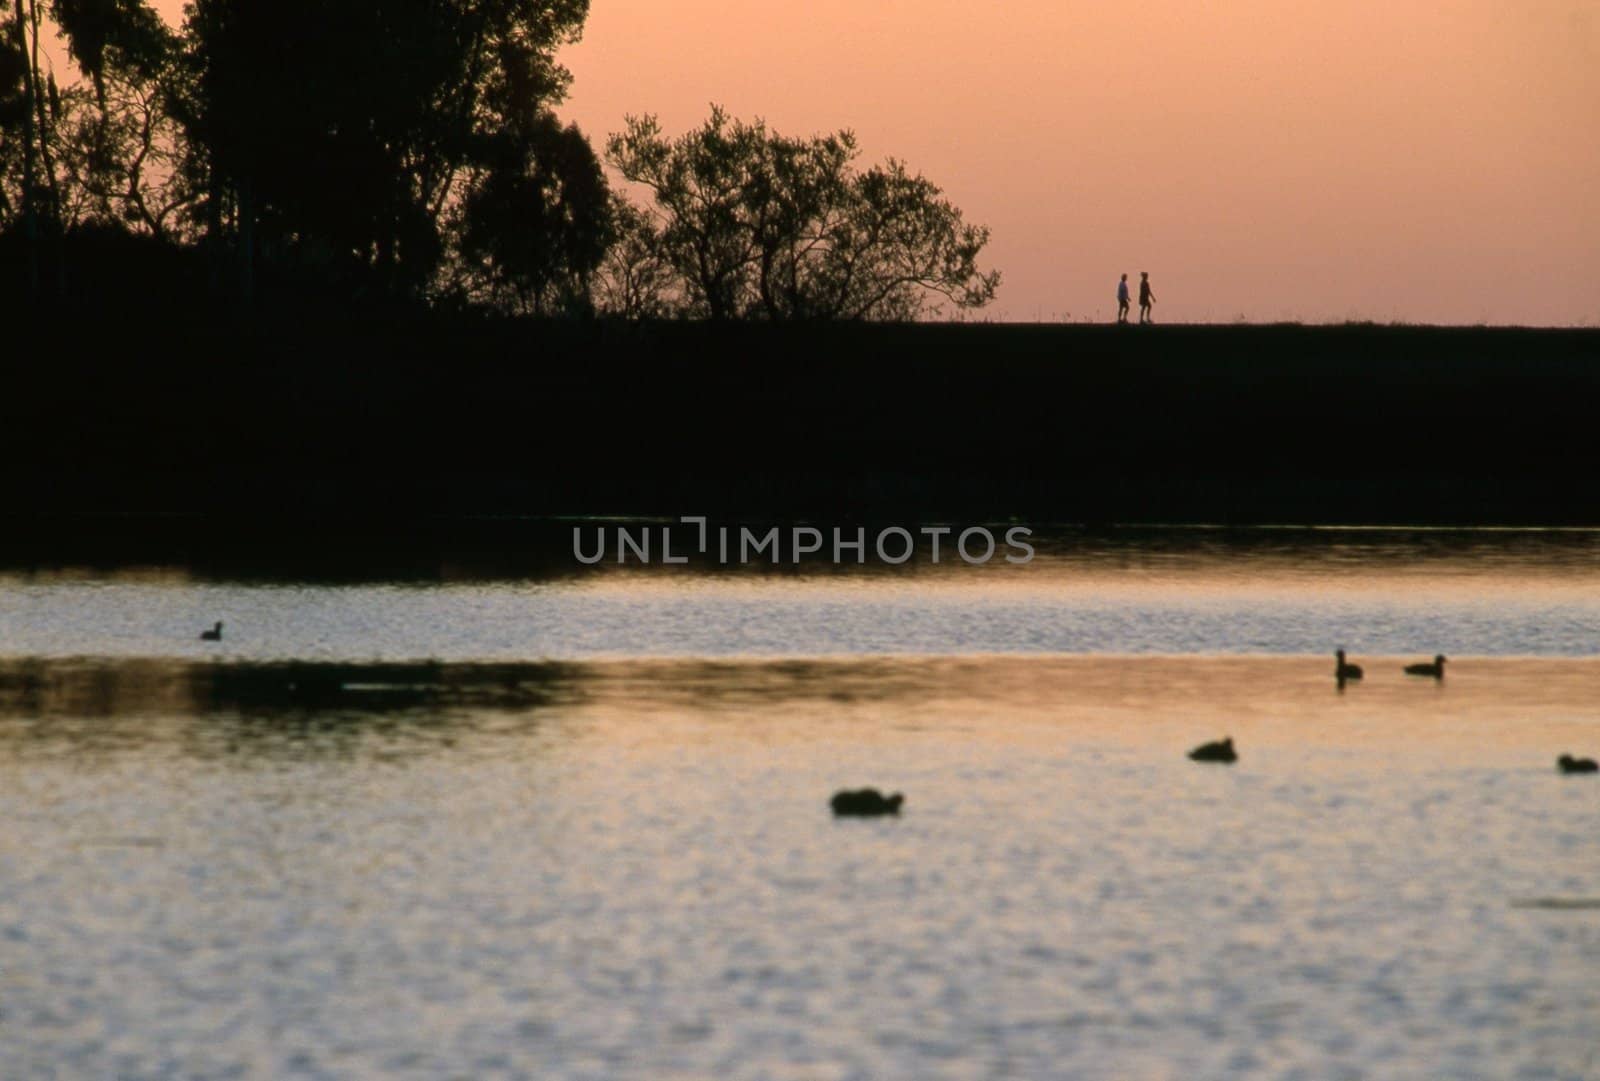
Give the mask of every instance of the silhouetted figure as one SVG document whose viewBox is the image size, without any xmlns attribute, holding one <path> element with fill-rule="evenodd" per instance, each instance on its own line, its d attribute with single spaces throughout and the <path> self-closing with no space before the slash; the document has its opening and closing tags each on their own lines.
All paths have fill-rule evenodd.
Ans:
<svg viewBox="0 0 1600 1081">
<path fill-rule="evenodd" d="M 885 796 L 873 787 L 857 790 L 844 790 L 835 794 L 829 803 L 835 816 L 867 816 L 898 815 L 905 797 L 900 792 Z"/>
<path fill-rule="evenodd" d="M 1231 736 L 1220 741 L 1212 742 L 1201 745 L 1188 753 L 1188 757 L 1194 761 L 1205 762 L 1232 763 L 1238 759 Z"/>
<path fill-rule="evenodd" d="M 1346 662 L 1346 652 L 1340 648 L 1336 653 L 1336 678 L 1341 684 L 1347 680 L 1359 680 L 1363 678 L 1363 669 L 1358 665 Z"/>
<path fill-rule="evenodd" d="M 1148 272 L 1141 272 L 1141 280 L 1139 292 L 1140 308 L 1140 324 L 1145 325 L 1153 323 L 1153 316 L 1152 309 L 1155 299 L 1153 292 L 1150 286 Z"/>
<path fill-rule="evenodd" d="M 200 640 L 207 641 L 219 641 L 222 639 L 223 621 L 217 621 L 212 629 L 203 631 L 200 635 Z"/>
<path fill-rule="evenodd" d="M 1130 295 L 1126 272 L 1121 277 L 1117 289 L 1118 311 L 1117 324 L 1127 324 L 1130 306 Z"/>
<path fill-rule="evenodd" d="M 1429 677 L 1439 679 L 1443 678 L 1446 659 L 1445 655 L 1436 655 L 1432 663 L 1424 662 L 1405 666 L 1404 672 L 1409 675 Z"/>
<path fill-rule="evenodd" d="M 1563 754 L 1558 759 L 1558 768 L 1562 774 L 1591 774 L 1600 772 L 1600 764 L 1593 759 L 1587 758 L 1575 758 L 1571 755 Z"/>
</svg>

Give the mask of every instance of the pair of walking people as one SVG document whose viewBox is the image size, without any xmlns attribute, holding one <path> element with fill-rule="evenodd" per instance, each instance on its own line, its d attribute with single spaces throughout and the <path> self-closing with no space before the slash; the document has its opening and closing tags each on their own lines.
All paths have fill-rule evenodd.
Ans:
<svg viewBox="0 0 1600 1081">
<path fill-rule="evenodd" d="M 1150 285 L 1148 272 L 1141 272 L 1141 280 L 1139 288 L 1140 317 L 1139 321 L 1141 325 L 1153 324 L 1153 307 L 1155 296 Z M 1130 294 L 1128 282 L 1128 275 L 1123 273 L 1117 288 L 1118 310 L 1117 323 L 1127 324 L 1130 305 Z"/>
</svg>

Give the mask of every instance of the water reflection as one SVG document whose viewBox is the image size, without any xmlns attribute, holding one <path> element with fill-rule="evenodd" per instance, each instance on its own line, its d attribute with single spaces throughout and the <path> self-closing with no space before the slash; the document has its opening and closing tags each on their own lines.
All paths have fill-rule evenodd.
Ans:
<svg viewBox="0 0 1600 1081">
<path fill-rule="evenodd" d="M 521 755 L 535 736 L 542 746 L 585 740 L 668 746 L 804 745 L 820 738 L 886 746 L 913 736 L 988 744 L 1123 747 L 1167 757 L 1203 739 L 1231 733 L 1250 754 L 1266 746 L 1301 755 L 1309 748 L 1390 756 L 1418 748 L 1442 760 L 1500 762 L 1508 752 L 1548 767 L 1562 751 L 1592 749 L 1600 736 L 1600 717 L 1590 705 L 1599 662 L 1591 660 L 1470 658 L 1459 663 L 1443 681 L 1406 677 L 1401 657 L 1366 657 L 1367 679 L 1340 688 L 1325 658 L 1215 657 L 907 656 L 760 660 L 652 659 L 531 664 L 371 663 L 221 663 L 148 660 L 0 661 L 0 757 L 54 756 L 77 761 L 152 754 L 210 759 L 406 759 L 459 751 L 477 755 Z"/>
<path fill-rule="evenodd" d="M 0 576 L 0 998 L 0 1043 L 16 1076 L 489 1076 L 650 1078 L 820 1073 L 858 1077 L 1327 1076 L 1331 1064 L 1368 1075 L 1580 1077 L 1593 1067 L 1595 815 L 1600 785 L 1556 772 L 1556 755 L 1600 753 L 1600 575 L 1596 535 L 1171 531 L 1102 534 L 1063 530 L 1029 567 L 788 568 L 708 573 L 704 567 L 562 570 L 564 553 L 368 563 L 359 547 L 280 562 L 216 556 L 32 565 Z M 896 823 L 834 823 L 827 795 L 868 784 L 908 794 Z M 1184 752 L 1227 735 L 1240 753 L 1227 770 L 1197 768 Z M 1441 651 L 1452 657 L 1445 679 L 1405 677 L 1402 666 Z M 1341 644 L 1366 671 L 1340 693 L 1331 666 Z M 195 640 L 214 619 L 228 620 L 226 641 Z"/>
<path fill-rule="evenodd" d="M 719 569 L 701 565 L 575 567 L 560 537 L 526 549 L 496 548 L 486 563 L 448 554 L 435 563 L 370 564 L 379 581 L 349 577 L 360 553 L 334 537 L 325 563 L 284 561 L 284 578 L 264 578 L 259 564 L 176 560 L 166 568 L 142 561 L 108 569 L 73 561 L 0 571 L 0 656 L 164 658 L 252 663 L 413 661 L 482 664 L 671 656 L 689 658 L 1014 654 L 1327 654 L 1340 645 L 1360 654 L 1590 656 L 1600 649 L 1600 532 L 1208 529 L 1110 531 L 1058 529 L 1037 536 L 1038 557 L 1027 565 L 912 562 L 901 567 L 823 563 Z M 228 623 L 223 642 L 199 643 L 196 632 L 220 619 Z"/>
<path fill-rule="evenodd" d="M 32 658 L 0 662 L 0 744 L 14 753 L 101 756 L 118 752 L 140 753 L 160 745 L 202 757 L 230 756 L 303 758 L 359 755 L 367 746 L 392 751 L 403 743 L 408 753 L 453 745 L 461 725 L 475 726 L 488 715 L 529 715 L 549 705 L 582 703 L 585 691 L 569 665 L 556 664 L 493 665 L 308 663 L 224 664 L 145 659 L 52 661 Z"/>
<path fill-rule="evenodd" d="M 561 664 L 309 663 L 214 664 L 151 660 L 106 661 L 84 660 L 55 661 L 29 658 L 0 662 L 0 717 L 70 716 L 104 718 L 118 715 L 236 713 L 242 715 L 298 713 L 362 716 L 417 711 L 442 713 L 475 709 L 533 709 L 571 692 L 573 666 Z"/>
<path fill-rule="evenodd" d="M 1594 1013 L 1595 783 L 1555 772 L 1555 754 L 1600 749 L 1596 660 L 1455 658 L 1444 681 L 1407 679 L 1400 656 L 1361 655 L 1367 678 L 1338 694 L 1327 657 L 1010 656 L 592 660 L 579 663 L 266 663 L 131 659 L 0 660 L 0 939 L 5 949 L 0 1038 L 10 1076 L 266 1076 L 777 1077 L 844 1047 L 831 1077 L 1321 1077 L 1344 1065 L 1364 1076 L 1590 1076 Z M 897 822 L 834 822 L 828 794 L 869 784 L 908 795 Z M 1241 755 L 1227 770 L 1195 766 L 1183 752 L 1227 734 Z M 1263 1049 L 1241 1066 L 1232 1049 Z"/>
</svg>

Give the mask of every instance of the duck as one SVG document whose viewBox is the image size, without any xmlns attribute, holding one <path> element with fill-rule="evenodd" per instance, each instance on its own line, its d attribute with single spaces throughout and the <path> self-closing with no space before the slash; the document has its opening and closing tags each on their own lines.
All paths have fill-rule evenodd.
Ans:
<svg viewBox="0 0 1600 1081">
<path fill-rule="evenodd" d="M 1567 754 L 1562 754 L 1558 759 L 1558 768 L 1562 774 L 1590 774 L 1600 772 L 1600 764 L 1591 758 L 1576 758 Z"/>
<path fill-rule="evenodd" d="M 1188 757 L 1194 761 L 1207 762 L 1232 763 L 1236 761 L 1238 757 L 1231 737 L 1227 737 L 1220 741 L 1216 741 L 1203 744 L 1188 753 Z"/>
<path fill-rule="evenodd" d="M 1340 648 L 1336 653 L 1336 679 L 1342 682 L 1346 680 L 1360 680 L 1363 676 L 1363 669 L 1358 665 L 1346 663 L 1346 652 Z"/>
<path fill-rule="evenodd" d="M 203 641 L 220 641 L 222 638 L 222 633 L 224 625 L 222 621 L 217 621 L 213 628 L 201 632 L 199 638 Z"/>
<path fill-rule="evenodd" d="M 886 796 L 873 787 L 856 790 L 841 790 L 832 797 L 830 805 L 835 816 L 867 816 L 898 815 L 905 798 L 901 792 Z"/>
<path fill-rule="evenodd" d="M 1429 677 L 1437 679 L 1443 678 L 1446 659 L 1445 655 L 1436 655 L 1432 663 L 1425 662 L 1408 665 L 1404 667 L 1404 672 L 1409 675 Z"/>
</svg>

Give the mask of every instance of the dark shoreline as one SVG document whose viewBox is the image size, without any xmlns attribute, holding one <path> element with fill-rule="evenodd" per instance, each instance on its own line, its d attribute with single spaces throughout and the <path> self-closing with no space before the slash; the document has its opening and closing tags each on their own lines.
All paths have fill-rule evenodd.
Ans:
<svg viewBox="0 0 1600 1081">
<path fill-rule="evenodd" d="M 312 521 L 381 528 L 499 516 L 704 514 L 730 521 L 1151 523 L 1600 526 L 1596 417 L 1600 410 L 1600 330 L 1346 326 L 825 325 L 536 323 L 405 312 L 185 317 L 132 308 L 40 317 L 61 331 L 6 359 L 1 468 L 7 497 L 0 520 L 9 534 L 52 533 L 87 514 L 112 533 L 166 514 L 278 533 Z"/>
</svg>

